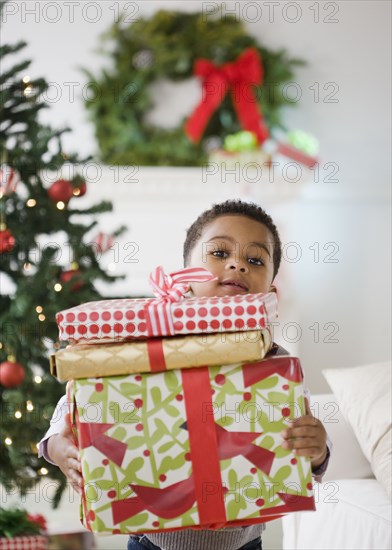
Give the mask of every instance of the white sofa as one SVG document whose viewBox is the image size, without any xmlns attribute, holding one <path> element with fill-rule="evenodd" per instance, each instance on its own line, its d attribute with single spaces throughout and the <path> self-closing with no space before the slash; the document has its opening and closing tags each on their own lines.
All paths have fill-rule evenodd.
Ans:
<svg viewBox="0 0 392 550">
<path fill-rule="evenodd" d="M 315 485 L 315 496 L 317 511 L 291 514 L 283 518 L 283 550 L 392 550 L 392 507 L 384 488 L 374 477 L 369 463 L 362 451 L 351 427 L 344 418 L 334 395 L 332 394 L 312 395 L 312 413 L 322 421 L 333 443 L 333 449 L 328 469 L 323 479 L 323 483 Z"/>
</svg>

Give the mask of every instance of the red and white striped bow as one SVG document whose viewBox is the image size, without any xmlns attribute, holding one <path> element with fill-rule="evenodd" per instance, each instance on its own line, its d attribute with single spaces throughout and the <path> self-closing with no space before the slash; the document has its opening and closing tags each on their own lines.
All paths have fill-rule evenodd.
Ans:
<svg viewBox="0 0 392 550">
<path fill-rule="evenodd" d="M 159 266 L 150 274 L 149 281 L 153 289 L 154 294 L 159 299 L 151 301 L 146 307 L 147 311 L 147 317 L 148 331 L 151 336 L 158 336 L 161 334 L 175 334 L 170 308 L 171 303 L 179 301 L 189 289 L 189 283 L 194 282 L 208 282 L 218 278 L 204 268 L 186 268 L 168 275 L 164 273 L 162 266 Z M 162 333 L 162 329 L 167 330 Z"/>
</svg>

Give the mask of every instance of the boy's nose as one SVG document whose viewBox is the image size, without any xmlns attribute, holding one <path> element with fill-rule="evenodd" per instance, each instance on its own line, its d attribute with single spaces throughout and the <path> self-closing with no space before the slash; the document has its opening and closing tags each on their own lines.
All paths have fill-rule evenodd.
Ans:
<svg viewBox="0 0 392 550">
<path fill-rule="evenodd" d="M 247 265 L 240 262 L 235 262 L 231 261 L 226 264 L 226 269 L 236 271 L 238 271 L 242 273 L 248 273 L 249 271 Z"/>
</svg>

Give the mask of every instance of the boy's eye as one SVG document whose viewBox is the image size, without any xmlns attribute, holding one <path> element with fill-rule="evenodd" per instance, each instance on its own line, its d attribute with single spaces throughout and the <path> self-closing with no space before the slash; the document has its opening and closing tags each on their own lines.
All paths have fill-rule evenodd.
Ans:
<svg viewBox="0 0 392 550">
<path fill-rule="evenodd" d="M 253 258 L 248 258 L 248 260 L 251 264 L 260 266 L 264 266 L 265 265 L 263 260 L 260 260 L 262 259 L 251 257 Z"/>
<path fill-rule="evenodd" d="M 230 253 L 224 250 L 216 250 L 210 253 L 212 254 L 212 255 L 219 258 L 224 259 L 228 257 Z M 250 257 L 247 261 L 253 265 L 260 266 L 264 266 L 265 264 L 263 260 L 259 258 L 255 257 Z"/>
<path fill-rule="evenodd" d="M 222 258 L 226 258 L 228 254 L 226 251 L 222 250 L 216 250 L 211 253 L 211 254 L 216 257 Z"/>
</svg>

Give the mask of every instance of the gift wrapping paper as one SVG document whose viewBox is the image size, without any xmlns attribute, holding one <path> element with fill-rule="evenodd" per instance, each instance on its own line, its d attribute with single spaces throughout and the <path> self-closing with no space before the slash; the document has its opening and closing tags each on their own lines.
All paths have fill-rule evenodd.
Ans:
<svg viewBox="0 0 392 550">
<path fill-rule="evenodd" d="M 75 380 L 67 385 L 73 429 L 80 452 L 84 482 L 81 510 L 83 524 L 91 531 L 102 534 L 162 531 L 184 528 L 217 528 L 265 522 L 294 511 L 315 509 L 313 494 L 310 460 L 283 448 L 280 434 L 290 419 L 304 414 L 302 371 L 298 360 L 290 357 L 277 357 L 253 363 L 222 365 L 125 376 Z"/>
<path fill-rule="evenodd" d="M 251 361 L 263 358 L 271 348 L 272 340 L 268 328 L 260 331 L 253 331 L 158 338 L 153 338 L 145 341 L 105 344 L 81 344 L 71 345 L 50 357 L 51 373 L 61 381 L 83 378 L 107 376 L 143 372 L 157 372 L 166 370 L 226 363 L 232 363 L 240 361 Z"/>
<path fill-rule="evenodd" d="M 260 293 L 225 297 L 189 298 L 174 302 L 167 302 L 154 299 L 117 299 L 89 302 L 58 313 L 56 317 L 59 328 L 59 339 L 73 342 L 117 342 L 136 338 L 143 339 L 156 336 L 163 336 L 251 330 L 265 328 L 277 315 L 277 299 L 275 293 Z"/>
<path fill-rule="evenodd" d="M 0 538 L 0 550 L 45 550 L 48 548 L 47 543 L 47 537 L 43 535 L 33 535 L 29 536 L 23 536 L 11 538 Z"/>
</svg>

